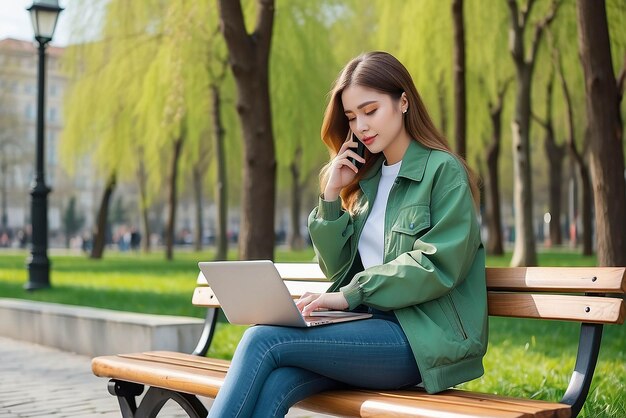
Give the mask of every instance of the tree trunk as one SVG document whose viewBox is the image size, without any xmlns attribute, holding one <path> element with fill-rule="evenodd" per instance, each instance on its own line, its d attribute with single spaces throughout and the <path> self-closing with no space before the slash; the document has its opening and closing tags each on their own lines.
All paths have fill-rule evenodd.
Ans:
<svg viewBox="0 0 626 418">
<path fill-rule="evenodd" d="M 496 255 L 503 255 L 504 251 L 503 246 L 502 228 L 499 186 L 499 174 L 498 165 L 500 153 L 500 146 L 502 138 L 502 125 L 501 120 L 503 105 L 503 101 L 508 85 L 506 81 L 498 93 L 497 103 L 489 105 L 489 110 L 492 126 L 492 140 L 487 149 L 487 162 L 488 174 L 485 179 L 486 214 L 488 233 L 487 250 L 489 254 Z"/>
<path fill-rule="evenodd" d="M 93 237 L 93 244 L 90 258 L 95 259 L 101 259 L 103 256 L 106 240 L 108 217 L 109 204 L 116 185 L 116 173 L 111 173 L 107 181 L 103 194 L 97 216 L 96 224 Z"/>
<path fill-rule="evenodd" d="M 151 233 L 150 229 L 148 205 L 147 188 L 147 177 L 143 160 L 140 158 L 138 170 L 138 180 L 140 195 L 141 226 L 142 238 L 141 246 L 144 253 L 150 253 L 151 249 L 150 235 Z M 142 151 L 139 155 L 143 155 Z"/>
<path fill-rule="evenodd" d="M 196 226 L 195 230 L 194 247 L 195 251 L 201 251 L 203 247 L 204 228 L 203 221 L 203 169 L 204 165 L 202 164 L 203 160 L 200 158 L 200 162 L 196 164 L 193 170 L 193 175 L 194 195 L 196 211 Z"/>
<path fill-rule="evenodd" d="M 463 15 L 463 0 L 452 0 L 452 14 L 454 29 L 454 61 L 453 65 L 454 73 L 454 99 L 455 115 L 455 137 L 456 151 L 462 158 L 466 158 L 466 99 L 465 66 L 465 41 Z"/>
<path fill-rule="evenodd" d="M 551 220 L 549 224 L 549 238 L 548 245 L 562 245 L 561 225 L 562 177 L 563 162 L 565 155 L 565 145 L 558 145 L 555 140 L 552 116 L 553 82 L 553 72 L 547 85 L 546 98 L 546 117 L 545 121 L 537 120 L 545 128 L 544 148 L 549 164 L 549 212 L 551 216 Z"/>
<path fill-rule="evenodd" d="M 256 27 L 251 35 L 246 32 L 240 1 L 230 0 L 219 0 L 221 23 L 221 29 L 228 47 L 231 68 L 236 82 L 238 94 L 237 109 L 242 128 L 244 143 L 244 167 L 241 223 L 239 237 L 239 255 L 241 259 L 274 259 L 274 226 L 276 161 L 272 129 L 271 110 L 269 91 L 269 58 L 274 12 L 274 0 L 258 0 L 258 13 Z"/>
<path fill-rule="evenodd" d="M 550 12 L 543 20 L 536 24 L 529 53 L 527 57 L 524 45 L 525 31 L 529 16 L 534 2 L 529 2 L 526 8 L 520 11 L 516 0 L 507 0 L 510 12 L 510 50 L 516 69 L 517 88 L 514 118 L 512 124 L 512 135 L 514 178 L 515 247 L 510 266 L 536 266 L 537 258 L 533 225 L 533 204 L 531 174 L 530 145 L 530 124 L 532 80 L 534 65 L 538 48 L 545 28 L 550 24 L 556 15 L 558 4 L 554 0 Z"/>
<path fill-rule="evenodd" d="M 179 159 L 183 143 L 183 136 L 182 136 L 173 142 L 173 153 L 171 163 L 169 196 L 168 201 L 169 209 L 168 220 L 165 233 L 166 245 L 166 260 L 173 260 L 173 251 L 175 236 L 175 227 L 177 203 L 177 180 Z"/>
<path fill-rule="evenodd" d="M 570 240 L 572 246 L 576 246 L 579 234 L 578 229 L 579 218 L 582 225 L 582 255 L 589 256 L 593 255 L 593 226 L 592 217 L 593 213 L 592 209 L 593 201 L 592 187 L 588 168 L 577 148 L 573 140 L 568 143 L 572 164 L 576 167 L 573 170 L 572 201 L 570 204 L 573 206 L 570 211 Z M 582 199 L 578 199 L 577 194 L 578 186 L 577 188 L 576 171 L 580 179 L 580 187 L 582 190 Z M 573 132 L 573 120 L 567 121 L 570 126 L 570 132 Z M 577 208 L 579 201 L 581 204 L 580 212 Z M 570 112 L 571 108 L 567 110 Z"/>
<path fill-rule="evenodd" d="M 626 194 L 626 186 L 624 176 L 624 157 L 623 153 L 619 109 L 619 90 L 613 70 L 606 12 L 605 2 L 597 0 L 578 0 L 577 4 L 579 43 L 579 53 L 585 77 L 587 119 L 589 124 L 590 142 L 590 165 L 593 184 L 598 261 L 601 266 L 626 266 Z"/>
<path fill-rule="evenodd" d="M 212 105 L 212 116 L 214 132 L 215 159 L 217 174 L 217 183 L 215 191 L 215 198 L 217 209 L 217 224 L 216 251 L 215 260 L 227 260 L 228 250 L 228 240 L 227 229 L 228 213 L 226 163 L 224 144 L 225 133 L 221 118 L 221 97 L 218 85 L 211 85 Z"/>
<path fill-rule="evenodd" d="M 533 225 L 533 206 L 529 132 L 530 122 L 531 68 L 525 65 L 517 71 L 517 91 L 515 103 L 515 115 L 512 124 L 512 133 L 514 181 L 515 243 L 511 266 L 533 266 L 537 265 L 536 249 Z"/>
<path fill-rule="evenodd" d="M 580 213 L 582 224 L 582 254 L 588 256 L 593 255 L 592 230 L 592 211 L 591 207 L 593 199 L 589 175 L 589 171 L 582 155 L 578 151 L 576 146 L 574 125 L 573 107 L 571 97 L 558 50 L 553 49 L 557 73 L 559 77 L 567 111 L 567 146 L 569 150 L 571 159 L 577 168 L 580 178 L 580 183 L 582 190 L 582 207 Z M 578 201 L 574 196 L 572 204 L 574 207 L 570 215 L 570 238 L 576 246 L 577 236 L 578 212 L 576 208 Z M 587 128 L 583 140 L 584 144 L 589 143 L 588 132 Z M 584 145 L 583 150 L 588 148 Z"/>
<path fill-rule="evenodd" d="M 302 250 L 304 247 L 304 241 L 300 232 L 300 215 L 303 189 L 301 181 L 301 168 L 302 147 L 298 146 L 295 152 L 294 158 L 290 166 L 290 171 L 292 175 L 291 212 L 291 232 L 289 240 L 289 245 L 291 250 Z"/>
<path fill-rule="evenodd" d="M 551 220 L 549 226 L 549 232 L 550 244 L 558 246 L 562 245 L 561 219 L 562 208 L 562 175 L 564 155 L 564 146 L 556 144 L 553 137 L 551 141 L 547 139 L 548 133 L 544 143 L 549 162 L 549 211 L 551 216 Z"/>
<path fill-rule="evenodd" d="M 593 212 L 592 207 L 594 199 L 589 171 L 586 165 L 581 162 L 578 166 L 581 179 L 582 193 L 582 204 L 581 215 L 583 234 L 583 245 L 582 254 L 590 257 L 593 253 L 593 224 L 592 220 Z"/>
</svg>

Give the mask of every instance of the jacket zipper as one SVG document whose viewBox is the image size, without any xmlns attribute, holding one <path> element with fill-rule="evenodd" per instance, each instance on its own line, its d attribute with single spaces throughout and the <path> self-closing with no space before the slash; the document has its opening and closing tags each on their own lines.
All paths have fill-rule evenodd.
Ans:
<svg viewBox="0 0 626 418">
<path fill-rule="evenodd" d="M 451 309 L 453 314 L 453 318 L 458 332 L 460 336 L 464 339 L 467 339 L 467 335 L 463 327 L 461 320 L 455 305 L 450 294 L 446 294 L 446 298 Z"/>
</svg>

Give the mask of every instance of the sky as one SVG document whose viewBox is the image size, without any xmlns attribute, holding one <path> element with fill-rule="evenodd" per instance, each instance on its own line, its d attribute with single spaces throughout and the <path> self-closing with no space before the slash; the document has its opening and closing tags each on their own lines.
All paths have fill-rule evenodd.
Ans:
<svg viewBox="0 0 626 418">
<path fill-rule="evenodd" d="M 33 0 L 0 0 L 0 40 L 9 37 L 24 40 L 34 40 L 34 34 L 29 13 L 26 9 L 32 5 Z M 68 18 L 68 11 L 66 10 L 60 14 L 52 41 L 52 45 L 59 46 L 66 46 L 68 42 L 70 33 Z M 59 5 L 64 8 L 67 8 L 67 1 L 60 0 Z M 78 2 L 73 2 L 74 5 Z"/>
</svg>

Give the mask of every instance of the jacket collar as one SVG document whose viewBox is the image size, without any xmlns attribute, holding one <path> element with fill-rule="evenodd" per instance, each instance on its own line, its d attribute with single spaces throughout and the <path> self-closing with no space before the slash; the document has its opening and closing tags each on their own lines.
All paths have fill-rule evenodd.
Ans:
<svg viewBox="0 0 626 418">
<path fill-rule="evenodd" d="M 398 177 L 403 177 L 415 181 L 421 181 L 423 178 L 427 162 L 432 150 L 423 145 L 416 140 L 411 140 L 411 141 L 403 157 Z M 380 175 L 382 165 L 385 159 L 383 154 L 381 153 L 377 160 L 360 182 L 366 182 L 375 177 L 379 177 Z"/>
</svg>

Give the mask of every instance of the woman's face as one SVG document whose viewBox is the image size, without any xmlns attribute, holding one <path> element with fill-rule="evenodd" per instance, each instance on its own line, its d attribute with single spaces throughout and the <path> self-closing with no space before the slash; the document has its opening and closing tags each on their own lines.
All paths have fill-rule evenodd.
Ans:
<svg viewBox="0 0 626 418">
<path fill-rule="evenodd" d="M 350 128 L 372 153 L 384 153 L 388 164 L 392 164 L 401 160 L 410 140 L 404 125 L 403 112 L 409 106 L 405 94 L 398 100 L 393 99 L 390 95 L 365 87 L 357 85 L 352 85 L 344 89 L 341 97 L 345 114 L 348 119 Z"/>
</svg>

